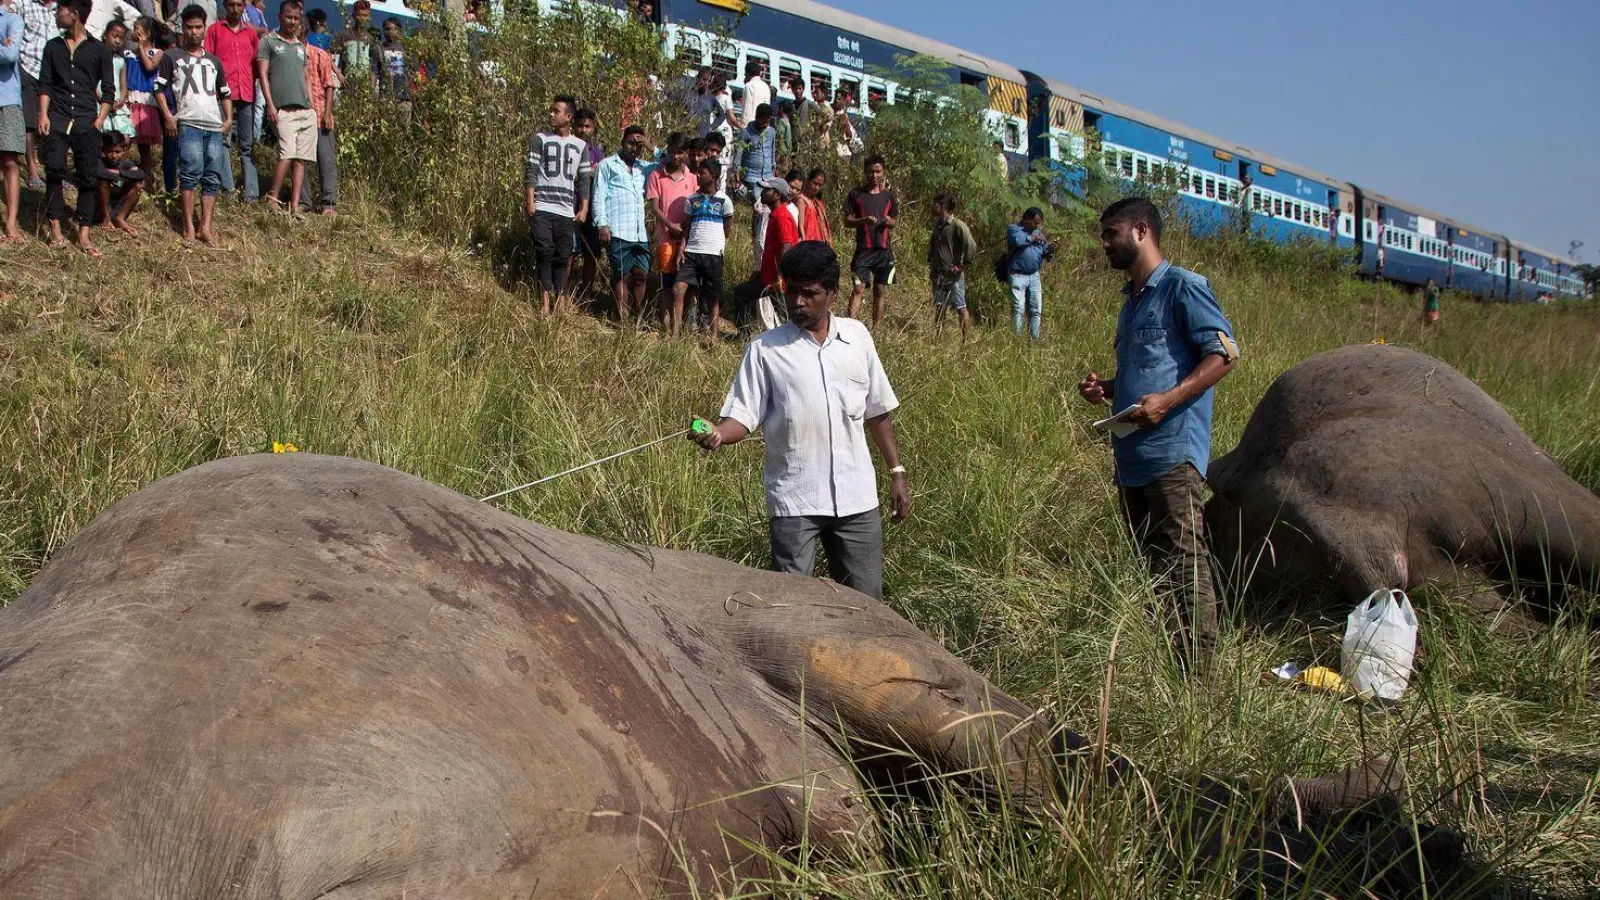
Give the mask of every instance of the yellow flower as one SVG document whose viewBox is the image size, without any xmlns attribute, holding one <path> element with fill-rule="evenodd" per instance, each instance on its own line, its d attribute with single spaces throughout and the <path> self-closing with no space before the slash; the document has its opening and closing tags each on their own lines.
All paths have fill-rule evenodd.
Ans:
<svg viewBox="0 0 1600 900">
<path fill-rule="evenodd" d="M 1386 338 L 1378 337 L 1369 342 L 1370 344 L 1379 345 L 1386 345 L 1387 343 Z"/>
<path fill-rule="evenodd" d="M 281 443 L 274 441 L 272 446 L 274 454 L 291 453 L 298 452 L 298 448 L 292 443 Z"/>
</svg>

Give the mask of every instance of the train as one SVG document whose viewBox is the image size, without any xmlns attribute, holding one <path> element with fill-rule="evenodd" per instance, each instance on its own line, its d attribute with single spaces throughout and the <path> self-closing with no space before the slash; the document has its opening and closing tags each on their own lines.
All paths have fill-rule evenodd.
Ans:
<svg viewBox="0 0 1600 900">
<path fill-rule="evenodd" d="M 919 56 L 942 60 L 951 83 L 977 88 L 987 99 L 983 125 L 999 143 L 1012 170 L 1043 168 L 1064 191 L 1082 195 L 1093 160 L 1131 186 L 1153 184 L 1173 192 L 1185 217 L 1199 229 L 1246 225 L 1252 233 L 1273 241 L 1322 241 L 1350 253 L 1362 274 L 1418 287 L 1433 279 L 1439 286 L 1493 300 L 1520 302 L 1585 296 L 1585 283 L 1574 264 L 1553 253 L 1493 231 L 1140 110 L 1114 99 L 812 0 L 656 0 L 651 16 L 662 33 L 663 51 L 687 69 L 710 65 L 728 76 L 736 105 L 740 103 L 741 76 L 750 60 L 765 63 L 776 99 L 792 99 L 788 86 L 795 77 L 833 93 L 844 87 L 853 99 L 852 116 L 871 118 L 875 106 L 908 102 L 912 92 L 893 78 L 900 57 Z M 398 0 L 375 0 L 374 13 L 414 18 L 413 11 Z M 576 2 L 621 8 L 621 0 L 535 0 L 548 11 Z M 338 21 L 339 9 L 331 8 L 330 22 Z M 309 6 L 328 5 L 330 0 L 311 0 Z"/>
</svg>

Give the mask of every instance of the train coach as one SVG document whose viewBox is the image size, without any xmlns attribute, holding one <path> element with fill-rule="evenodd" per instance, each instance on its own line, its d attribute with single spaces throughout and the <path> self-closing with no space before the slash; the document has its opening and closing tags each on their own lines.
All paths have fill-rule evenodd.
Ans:
<svg viewBox="0 0 1600 900">
<path fill-rule="evenodd" d="M 1033 73 L 1023 73 L 1028 85 L 1032 160 L 1054 172 L 1068 191 L 1083 194 L 1087 160 L 1098 159 L 1106 172 L 1132 185 L 1147 184 L 1173 190 L 1180 212 L 1200 231 L 1248 224 L 1253 234 L 1276 241 L 1320 240 L 1352 252 L 1361 273 L 1419 287 L 1432 278 L 1438 285 L 1488 298 L 1526 303 L 1553 295 L 1582 296 L 1583 282 L 1570 263 L 1551 253 L 1385 195 Z"/>
</svg>

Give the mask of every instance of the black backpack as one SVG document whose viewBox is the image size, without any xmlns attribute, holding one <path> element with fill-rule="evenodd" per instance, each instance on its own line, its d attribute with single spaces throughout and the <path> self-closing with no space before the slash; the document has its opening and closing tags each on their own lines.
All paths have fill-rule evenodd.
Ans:
<svg viewBox="0 0 1600 900">
<path fill-rule="evenodd" d="M 1009 248 L 996 256 L 993 262 L 993 274 L 997 282 L 1004 284 L 1009 284 L 1010 266 L 1016 253 Z"/>
</svg>

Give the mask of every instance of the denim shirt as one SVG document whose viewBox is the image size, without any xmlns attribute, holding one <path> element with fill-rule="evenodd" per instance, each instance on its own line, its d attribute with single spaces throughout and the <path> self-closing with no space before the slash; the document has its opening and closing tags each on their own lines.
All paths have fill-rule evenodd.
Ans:
<svg viewBox="0 0 1600 900">
<path fill-rule="evenodd" d="M 1207 355 L 1215 354 L 1230 358 L 1237 353 L 1231 326 L 1204 277 L 1163 261 L 1136 295 L 1130 285 L 1123 287 L 1125 301 L 1117 324 L 1114 410 L 1121 411 L 1144 395 L 1163 392 L 1177 386 Z M 1191 463 L 1203 477 L 1209 464 L 1214 393 L 1210 388 L 1198 397 L 1173 408 L 1157 427 L 1140 429 L 1113 442 L 1118 484 L 1129 487 L 1147 486 L 1183 463 Z"/>
<path fill-rule="evenodd" d="M 776 161 L 778 138 L 777 130 L 770 125 L 763 131 L 756 131 L 754 122 L 746 126 L 742 136 L 745 147 L 742 157 L 742 166 L 744 170 L 744 182 L 754 184 L 773 177 Z"/>
<path fill-rule="evenodd" d="M 1008 269 L 1010 274 L 1030 275 L 1040 272 L 1044 262 L 1044 257 L 1048 247 L 1046 243 L 1034 241 L 1037 230 L 1025 229 L 1018 223 L 1011 223 L 1007 230 L 1007 244 L 1011 257 Z"/>
</svg>

